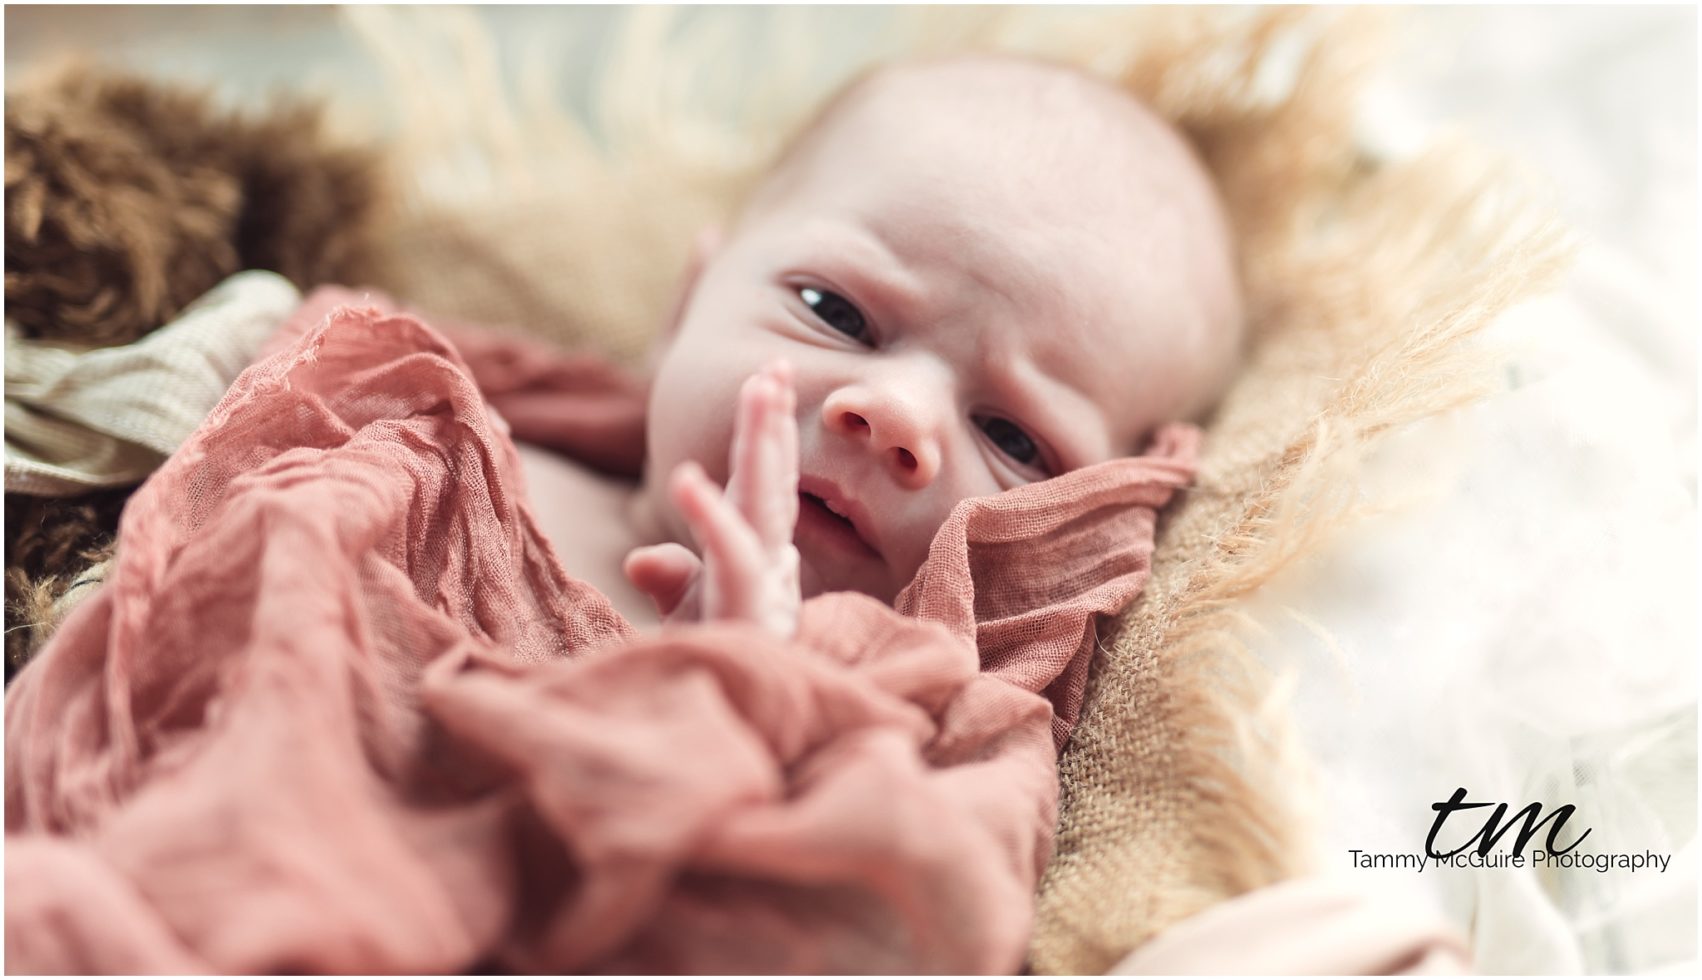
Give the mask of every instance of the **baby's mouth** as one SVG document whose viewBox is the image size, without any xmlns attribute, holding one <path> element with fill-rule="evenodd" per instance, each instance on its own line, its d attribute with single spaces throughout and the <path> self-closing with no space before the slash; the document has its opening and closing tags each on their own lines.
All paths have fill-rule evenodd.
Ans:
<svg viewBox="0 0 1702 980">
<path fill-rule="evenodd" d="M 847 550 L 874 555 L 874 550 L 849 517 L 837 511 L 823 498 L 808 492 L 800 491 L 798 529 L 803 535 L 822 538 Z"/>
</svg>

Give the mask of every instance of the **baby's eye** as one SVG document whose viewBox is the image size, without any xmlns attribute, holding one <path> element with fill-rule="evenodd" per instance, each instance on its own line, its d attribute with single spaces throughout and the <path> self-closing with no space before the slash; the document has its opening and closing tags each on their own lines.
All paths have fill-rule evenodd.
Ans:
<svg viewBox="0 0 1702 980">
<path fill-rule="evenodd" d="M 862 314 L 852 303 L 833 292 L 806 286 L 798 288 L 797 294 L 826 325 L 843 334 L 864 343 L 868 342 L 868 326 Z"/>
<path fill-rule="evenodd" d="M 1044 469 L 1045 464 L 1039 449 L 1034 440 L 1019 427 L 1005 419 L 994 417 L 980 417 L 977 422 L 987 436 L 1002 453 L 1021 465 Z"/>
</svg>

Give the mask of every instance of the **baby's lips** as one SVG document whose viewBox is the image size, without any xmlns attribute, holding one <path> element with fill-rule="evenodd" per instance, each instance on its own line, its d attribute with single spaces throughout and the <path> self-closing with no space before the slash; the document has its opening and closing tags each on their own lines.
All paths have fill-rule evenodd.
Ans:
<svg viewBox="0 0 1702 980">
<path fill-rule="evenodd" d="M 875 524 L 870 511 L 861 502 L 850 496 L 830 479 L 805 474 L 800 477 L 798 485 L 799 492 L 817 498 L 848 522 L 857 535 L 875 556 L 884 559 L 880 541 L 874 531 Z"/>
</svg>

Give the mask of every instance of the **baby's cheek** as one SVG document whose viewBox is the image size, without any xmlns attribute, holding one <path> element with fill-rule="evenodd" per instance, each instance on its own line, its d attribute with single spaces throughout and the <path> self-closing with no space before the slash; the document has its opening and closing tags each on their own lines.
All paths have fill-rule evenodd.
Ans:
<svg viewBox="0 0 1702 980">
<path fill-rule="evenodd" d="M 719 423 L 727 412 L 704 407 L 704 398 L 692 398 L 688 393 L 676 391 L 667 397 L 666 403 L 655 407 L 650 426 L 652 435 L 649 455 L 653 464 L 669 472 L 682 463 L 695 460 L 716 483 L 725 483 L 728 467 L 728 452 L 731 442 L 731 425 L 723 426 Z"/>
<path fill-rule="evenodd" d="M 894 595 L 908 583 L 925 562 L 932 542 L 940 527 L 944 524 L 948 511 L 941 511 L 936 514 L 927 515 L 911 524 L 907 525 L 888 542 L 887 554 L 895 579 L 893 590 Z"/>
<path fill-rule="evenodd" d="M 925 561 L 933 541 L 959 503 L 967 499 L 990 496 L 1002 492 L 1002 488 L 987 472 L 974 472 L 973 467 L 949 465 L 930 488 L 933 492 L 923 499 L 915 499 L 902 535 L 903 546 L 889 549 L 889 555 L 895 568 L 904 576 L 901 585 L 906 584 Z M 970 459 L 977 466 L 981 466 L 979 459 Z"/>
<path fill-rule="evenodd" d="M 677 346 L 663 359 L 653 380 L 647 428 L 650 440 L 649 455 L 653 463 L 670 467 L 691 459 L 700 463 L 713 478 L 725 479 L 740 377 L 732 367 L 719 362 L 715 352 L 698 350 L 699 345 Z"/>
</svg>

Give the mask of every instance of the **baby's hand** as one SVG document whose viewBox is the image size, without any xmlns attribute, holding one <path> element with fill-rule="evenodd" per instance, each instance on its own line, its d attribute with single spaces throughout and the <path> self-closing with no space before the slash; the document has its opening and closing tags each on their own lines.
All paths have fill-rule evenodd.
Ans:
<svg viewBox="0 0 1702 980">
<path fill-rule="evenodd" d="M 730 452 L 730 476 L 725 495 L 694 462 L 681 464 L 670 477 L 669 492 L 699 544 L 702 559 L 677 543 L 635 549 L 623 566 L 630 581 L 651 597 L 667 622 L 732 620 L 757 624 L 787 639 L 795 633 L 801 600 L 798 553 L 791 540 L 798 515 L 798 434 L 790 366 L 777 361 L 746 381 L 740 392 L 734 440 Z"/>
</svg>

